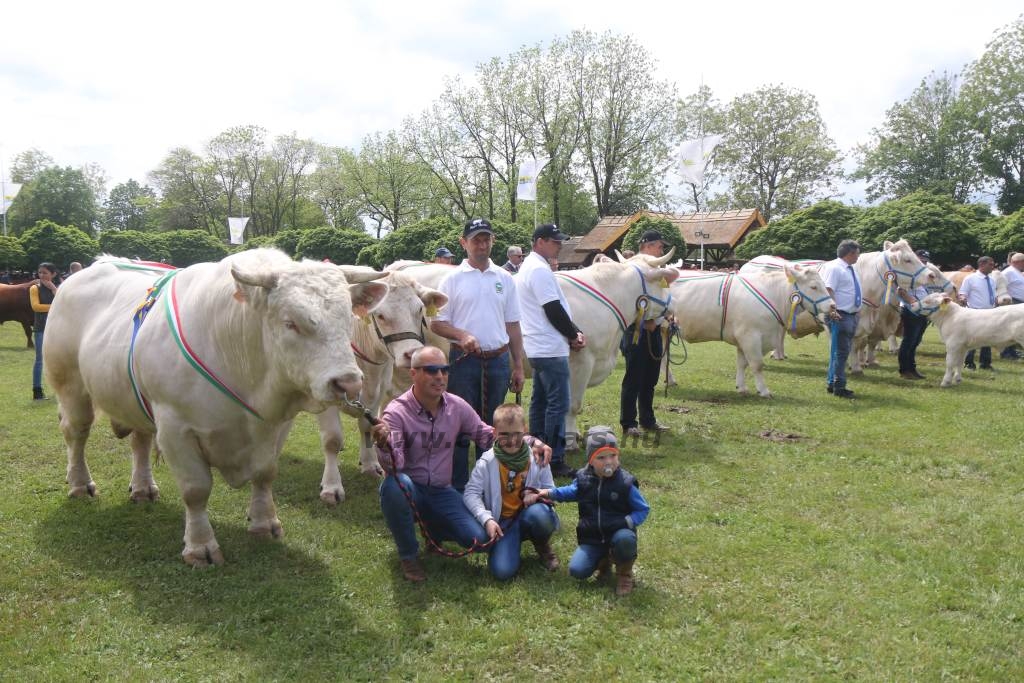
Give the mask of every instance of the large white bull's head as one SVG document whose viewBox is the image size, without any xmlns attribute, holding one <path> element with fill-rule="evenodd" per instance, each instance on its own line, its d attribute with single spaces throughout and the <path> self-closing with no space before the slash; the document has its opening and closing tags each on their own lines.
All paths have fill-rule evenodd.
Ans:
<svg viewBox="0 0 1024 683">
<path fill-rule="evenodd" d="M 806 312 L 823 324 L 827 323 L 830 313 L 835 310 L 835 304 L 828 291 L 824 282 L 816 268 L 805 268 L 795 264 L 784 264 L 783 268 L 787 279 L 794 287 L 792 298 L 795 302 L 799 296 L 798 305 Z"/>
<path fill-rule="evenodd" d="M 921 286 L 932 288 L 941 287 L 936 271 L 925 266 L 916 254 L 907 240 L 902 239 L 896 242 L 885 241 L 882 252 L 886 273 L 891 272 L 898 284 L 906 289 L 914 289 Z"/>
<path fill-rule="evenodd" d="M 662 316 L 670 307 L 671 296 L 670 286 L 679 276 L 679 272 L 676 268 L 665 265 L 671 261 L 675 250 L 674 246 L 669 252 L 660 257 L 643 254 L 638 254 L 625 261 L 625 265 L 638 269 L 646 284 L 647 293 L 654 303 L 661 304 L 650 311 L 648 317 Z"/>
<path fill-rule="evenodd" d="M 379 343 L 384 345 L 398 367 L 409 369 L 412 354 L 425 344 L 424 334 L 427 327 L 426 318 L 435 316 L 440 308 L 447 304 L 449 298 L 439 291 L 421 284 L 404 272 L 388 272 L 389 293 L 371 315 L 363 318 L 361 324 L 370 324 Z"/>
<path fill-rule="evenodd" d="M 246 304 L 261 317 L 262 331 L 261 338 L 234 340 L 238 345 L 260 344 L 267 363 L 267 381 L 287 385 L 276 390 L 290 390 L 319 404 L 340 403 L 347 397 L 353 399 L 359 395 L 363 380 L 350 345 L 353 315 L 366 315 L 382 301 L 388 292 L 388 285 L 374 280 L 384 277 L 384 272 L 353 273 L 350 280 L 341 268 L 330 264 L 311 261 L 294 262 L 284 257 L 264 260 L 244 259 L 232 264 L 231 272 L 236 284 L 236 298 Z"/>
</svg>

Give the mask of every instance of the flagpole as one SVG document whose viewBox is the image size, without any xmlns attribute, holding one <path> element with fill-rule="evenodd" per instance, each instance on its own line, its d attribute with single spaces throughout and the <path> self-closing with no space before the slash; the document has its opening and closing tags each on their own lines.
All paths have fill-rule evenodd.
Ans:
<svg viewBox="0 0 1024 683">
<path fill-rule="evenodd" d="M 0 201 L 3 205 L 3 236 L 7 238 L 7 214 L 6 191 L 5 171 L 3 165 L 3 157 L 2 150 L 0 150 Z"/>
</svg>

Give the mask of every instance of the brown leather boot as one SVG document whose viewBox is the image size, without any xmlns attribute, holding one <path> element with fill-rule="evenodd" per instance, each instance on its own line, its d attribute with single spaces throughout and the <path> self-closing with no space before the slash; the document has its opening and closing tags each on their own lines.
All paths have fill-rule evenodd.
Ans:
<svg viewBox="0 0 1024 683">
<path fill-rule="evenodd" d="M 617 583 L 615 592 L 617 596 L 624 596 L 631 593 L 634 586 L 633 565 L 633 561 L 620 563 L 616 564 Z"/>
<path fill-rule="evenodd" d="M 400 560 L 401 568 L 405 579 L 415 583 L 424 582 L 427 578 L 424 570 L 418 559 L 414 558 L 407 560 Z"/>
<path fill-rule="evenodd" d="M 533 544 L 542 565 L 549 571 L 555 571 L 561 565 L 551 546 L 549 540 L 542 542 L 533 541 Z"/>
<path fill-rule="evenodd" d="M 595 577 L 597 581 L 603 581 L 612 575 L 611 557 L 607 555 L 598 563 Z"/>
</svg>

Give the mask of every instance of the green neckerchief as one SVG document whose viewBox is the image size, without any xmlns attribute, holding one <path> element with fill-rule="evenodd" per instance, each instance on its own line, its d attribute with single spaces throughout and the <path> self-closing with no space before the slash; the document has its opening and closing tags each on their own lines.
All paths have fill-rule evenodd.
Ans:
<svg viewBox="0 0 1024 683">
<path fill-rule="evenodd" d="M 519 472 L 525 470 L 528 464 L 531 449 L 524 442 L 517 453 L 506 453 L 496 442 L 494 445 L 494 452 L 497 459 L 508 469 L 515 472 Z"/>
</svg>

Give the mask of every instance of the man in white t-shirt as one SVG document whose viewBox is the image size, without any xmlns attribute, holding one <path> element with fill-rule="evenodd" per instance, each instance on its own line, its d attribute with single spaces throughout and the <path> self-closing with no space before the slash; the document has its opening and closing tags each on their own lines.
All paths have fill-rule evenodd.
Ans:
<svg viewBox="0 0 1024 683">
<path fill-rule="evenodd" d="M 568 301 L 558 285 L 548 261 L 557 254 L 563 242 L 569 238 L 553 224 L 544 224 L 535 229 L 532 238 L 532 250 L 520 266 L 516 277 L 519 296 L 524 349 L 533 371 L 533 387 L 529 415 L 529 431 L 552 447 L 551 469 L 554 476 L 563 477 L 574 476 L 574 471 L 565 461 L 564 420 L 569 408 L 570 392 L 569 352 L 585 346 L 585 337 L 572 321 Z"/>
<path fill-rule="evenodd" d="M 439 283 L 438 289 L 448 297 L 448 303 L 431 323 L 432 332 L 453 341 L 449 355 L 450 369 L 448 391 L 459 396 L 472 406 L 486 424 L 492 424 L 494 409 L 505 401 L 506 391 L 521 392 L 524 380 L 524 357 L 520 324 L 520 312 L 515 280 L 507 271 L 495 265 L 489 256 L 494 243 L 494 233 L 491 225 L 486 219 L 479 218 L 466 222 L 460 242 L 468 257 Z M 468 439 L 460 437 L 456 446 L 452 472 L 452 485 L 461 492 L 469 478 Z M 434 435 L 448 440 L 456 435 Z"/>
</svg>

